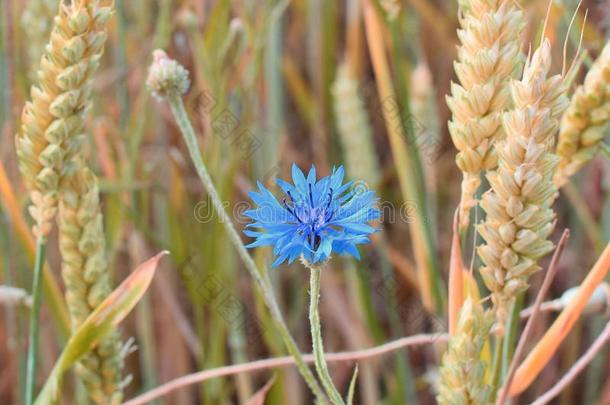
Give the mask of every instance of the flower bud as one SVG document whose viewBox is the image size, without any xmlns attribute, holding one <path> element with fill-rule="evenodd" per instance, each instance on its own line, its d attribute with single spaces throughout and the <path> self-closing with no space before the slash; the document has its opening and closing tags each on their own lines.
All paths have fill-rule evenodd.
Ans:
<svg viewBox="0 0 610 405">
<path fill-rule="evenodd" d="M 179 96 L 185 94 L 190 85 L 189 75 L 187 70 L 175 60 L 169 58 L 163 50 L 155 50 L 153 53 L 153 62 L 149 69 L 149 74 L 147 80 L 147 86 L 154 96 L 161 101 L 166 98 L 172 96 Z"/>
</svg>

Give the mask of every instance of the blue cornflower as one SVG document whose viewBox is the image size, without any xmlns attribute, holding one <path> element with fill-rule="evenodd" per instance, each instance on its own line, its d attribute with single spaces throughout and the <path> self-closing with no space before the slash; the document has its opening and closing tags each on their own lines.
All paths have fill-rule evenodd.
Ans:
<svg viewBox="0 0 610 405">
<path fill-rule="evenodd" d="M 257 204 L 256 208 L 244 213 L 255 221 L 248 224 L 244 234 L 257 239 L 246 247 L 252 247 L 272 245 L 276 259 L 272 265 L 275 267 L 287 260 L 291 263 L 301 256 L 310 263 L 320 263 L 328 259 L 332 252 L 343 255 L 350 254 L 359 260 L 359 254 L 356 245 L 370 242 L 368 236 L 377 230 L 366 223 L 379 218 L 380 213 L 376 206 L 378 198 L 375 192 L 354 187 L 351 181 L 343 185 L 344 171 L 342 166 L 334 168 L 331 175 L 317 180 L 315 167 L 312 166 L 307 176 L 294 164 L 292 170 L 292 178 L 294 185 L 279 179 L 275 180 L 285 195 L 280 203 L 276 197 L 258 181 L 259 192 L 250 192 L 250 197 Z"/>
</svg>

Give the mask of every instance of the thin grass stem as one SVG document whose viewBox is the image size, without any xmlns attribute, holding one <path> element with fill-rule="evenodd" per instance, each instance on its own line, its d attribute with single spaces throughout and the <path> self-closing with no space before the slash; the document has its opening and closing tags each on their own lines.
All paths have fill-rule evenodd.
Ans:
<svg viewBox="0 0 610 405">
<path fill-rule="evenodd" d="M 25 393 L 25 405 L 33 405 L 35 385 L 39 335 L 39 321 L 42 296 L 41 281 L 42 270 L 45 259 L 46 243 L 46 238 L 40 236 L 37 241 L 35 266 L 34 267 L 32 290 L 31 292 L 32 298 L 32 308 L 30 313 L 29 326 L 29 345 L 27 357 Z"/>
<path fill-rule="evenodd" d="M 501 371 L 503 346 L 504 335 L 500 336 L 497 336 L 495 342 L 494 351 L 492 359 L 491 375 L 490 382 L 494 392 L 498 391 L 496 389 L 499 385 Z"/>
<path fill-rule="evenodd" d="M 517 338 L 519 330 L 520 313 L 524 303 L 525 298 L 525 294 L 520 294 L 514 301 L 511 307 L 510 314 L 505 326 L 506 330 L 506 334 L 503 344 L 504 342 L 501 365 L 501 379 L 504 380 L 508 372 L 509 367 L 512 361 L 514 352 L 517 342 Z"/>
</svg>

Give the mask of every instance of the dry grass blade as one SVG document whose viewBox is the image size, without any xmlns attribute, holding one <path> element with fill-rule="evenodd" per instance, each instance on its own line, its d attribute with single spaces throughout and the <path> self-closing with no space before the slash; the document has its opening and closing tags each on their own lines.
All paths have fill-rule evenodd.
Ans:
<svg viewBox="0 0 610 405">
<path fill-rule="evenodd" d="M 532 350 L 525 360 L 521 364 L 517 370 L 514 381 L 509 390 L 509 395 L 512 396 L 519 394 L 529 387 L 554 354 L 559 346 L 575 324 L 597 286 L 601 283 L 610 270 L 610 243 L 606 248 L 581 285 L 577 294 L 565 308 Z"/>
<path fill-rule="evenodd" d="M 56 403 L 63 375 L 71 366 L 83 356 L 91 351 L 102 340 L 111 333 L 116 330 L 116 326 L 129 314 L 144 294 L 152 281 L 155 271 L 159 262 L 168 252 L 161 252 L 141 265 L 115 290 L 103 301 L 79 327 L 73 334 L 62 352 L 36 401 L 36 405 L 44 405 Z M 112 397 L 106 399 L 112 402 Z"/>
<path fill-rule="evenodd" d="M 610 339 L 610 322 L 608 322 L 602 332 L 587 351 L 553 387 L 530 405 L 544 405 L 550 402 L 564 390 L 591 362 L 597 354 Z M 606 403 L 602 400 L 599 404 Z"/>
<path fill-rule="evenodd" d="M 272 387 L 276 379 L 274 375 L 263 387 L 262 387 L 256 392 L 254 396 L 249 399 L 244 405 L 265 405 L 265 400 L 269 391 Z"/>
</svg>

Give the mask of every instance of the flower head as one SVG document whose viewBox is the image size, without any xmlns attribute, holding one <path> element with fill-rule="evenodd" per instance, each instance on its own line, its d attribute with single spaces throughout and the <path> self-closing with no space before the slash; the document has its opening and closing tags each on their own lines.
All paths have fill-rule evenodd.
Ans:
<svg viewBox="0 0 610 405">
<path fill-rule="evenodd" d="M 258 206 L 254 209 L 246 211 L 246 215 L 254 220 L 243 233 L 256 239 L 248 248 L 270 245 L 274 247 L 273 252 L 276 257 L 273 268 L 287 260 L 291 262 L 300 257 L 312 264 L 326 261 L 333 252 L 343 255 L 348 254 L 360 258 L 356 245 L 370 242 L 368 236 L 377 230 L 367 223 L 380 217 L 379 210 L 375 207 L 378 197 L 374 191 L 353 187 L 353 181 L 343 184 L 344 170 L 342 166 L 334 168 L 330 175 L 317 180 L 315 167 L 313 165 L 306 177 L 297 166 L 293 164 L 292 171 L 293 185 L 278 178 L 277 183 L 285 195 L 280 201 L 258 181 L 259 192 L 250 192 L 251 197 Z"/>
<path fill-rule="evenodd" d="M 153 62 L 150 66 L 147 81 L 147 86 L 156 98 L 160 101 L 168 97 L 175 96 L 180 96 L 186 93 L 190 85 L 189 75 L 187 70 L 175 60 L 169 58 L 163 50 L 158 49 L 153 52 Z"/>
</svg>

